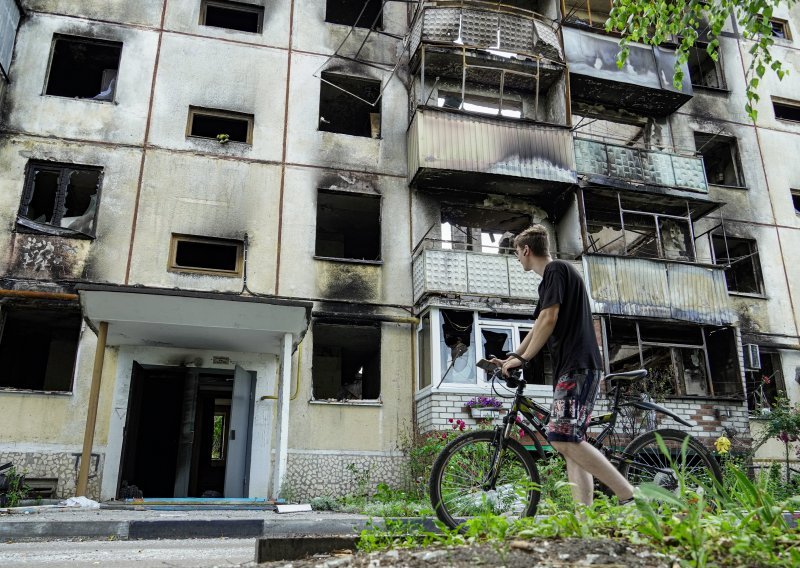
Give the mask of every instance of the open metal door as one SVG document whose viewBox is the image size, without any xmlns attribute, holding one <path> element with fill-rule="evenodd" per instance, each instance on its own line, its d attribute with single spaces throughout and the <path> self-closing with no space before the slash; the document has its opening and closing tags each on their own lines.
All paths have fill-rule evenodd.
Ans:
<svg viewBox="0 0 800 568">
<path fill-rule="evenodd" d="M 235 369 L 230 421 L 228 436 L 224 492 L 225 498 L 248 497 L 248 481 L 253 409 L 253 400 L 255 383 L 253 375 L 237 365 Z"/>
</svg>

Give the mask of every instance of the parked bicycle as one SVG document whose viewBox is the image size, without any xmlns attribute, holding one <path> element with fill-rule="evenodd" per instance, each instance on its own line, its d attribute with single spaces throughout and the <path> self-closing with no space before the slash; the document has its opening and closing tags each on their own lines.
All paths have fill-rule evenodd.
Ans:
<svg viewBox="0 0 800 568">
<path fill-rule="evenodd" d="M 487 512 L 514 517 L 531 516 L 535 514 L 540 498 L 540 478 L 536 461 L 550 459 L 555 452 L 546 452 L 540 440 L 546 440 L 546 427 L 550 417 L 550 410 L 523 394 L 526 384 L 519 369 L 504 378 L 499 368 L 486 370 L 496 394 L 495 383 L 503 381 L 509 389 L 515 389 L 511 407 L 501 424 L 490 430 L 468 432 L 448 443 L 435 460 L 429 484 L 430 498 L 439 519 L 449 527 L 456 528 L 468 517 Z M 618 417 L 623 409 L 636 409 L 661 413 L 689 428 L 691 424 L 660 405 L 626 396 L 626 390 L 631 384 L 647 376 L 646 369 L 606 375 L 605 380 L 611 405 L 610 411 L 591 419 L 589 429 L 602 427 L 601 432 L 587 440 L 601 451 L 633 486 L 650 481 L 673 492 L 679 488 L 679 477 L 711 483 L 712 477 L 721 481 L 721 470 L 714 456 L 695 438 L 686 432 L 664 428 L 647 432 L 633 439 L 622 450 L 606 442 L 614 440 Z M 513 437 L 516 428 L 520 428 L 531 442 L 527 447 Z M 668 455 L 662 451 L 657 436 L 661 439 Z M 520 415 L 526 420 L 517 420 Z"/>
</svg>

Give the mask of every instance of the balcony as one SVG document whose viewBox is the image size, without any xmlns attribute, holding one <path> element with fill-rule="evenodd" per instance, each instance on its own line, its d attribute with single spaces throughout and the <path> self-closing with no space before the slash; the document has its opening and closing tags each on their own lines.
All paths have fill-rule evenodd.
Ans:
<svg viewBox="0 0 800 568">
<path fill-rule="evenodd" d="M 673 113 L 690 99 L 693 93 L 688 68 L 684 63 L 682 90 L 676 89 L 672 83 L 674 65 L 676 58 L 673 50 L 633 43 L 629 44 L 630 54 L 625 66 L 621 70 L 617 65 L 616 60 L 619 49 L 617 38 L 586 30 L 563 27 L 565 57 L 569 68 L 571 94 L 574 99 L 592 104 L 600 104 L 613 108 L 620 108 L 647 116 L 663 116 Z"/>
<path fill-rule="evenodd" d="M 443 189 L 534 196 L 553 199 L 565 185 L 576 183 L 574 148 L 569 128 L 546 125 L 531 121 L 469 115 L 427 107 L 418 107 L 408 131 L 408 162 L 409 184 L 420 189 Z"/>
<path fill-rule="evenodd" d="M 501 61 L 510 68 L 529 65 L 536 60 L 542 58 L 555 62 L 564 62 L 564 57 L 560 39 L 554 23 L 531 11 L 486 2 L 465 0 L 456 2 L 439 1 L 435 3 L 423 2 L 416 15 L 412 30 L 410 43 L 413 70 L 420 64 L 424 48 L 434 48 L 425 63 L 429 71 L 438 74 L 446 73 L 453 60 L 460 65 L 462 53 L 481 51 L 483 56 Z"/>
<path fill-rule="evenodd" d="M 467 250 L 426 249 L 420 251 L 413 261 L 412 271 L 414 299 L 415 303 L 425 296 L 432 294 L 454 294 L 487 297 L 500 297 L 508 299 L 530 301 L 538 298 L 538 286 L 541 278 L 532 273 L 526 274 L 513 254 L 498 254 L 475 252 Z"/>
<path fill-rule="evenodd" d="M 576 172 L 592 177 L 600 176 L 600 180 L 591 180 L 602 183 L 602 177 L 633 183 L 683 189 L 707 194 L 708 190 L 702 158 L 691 157 L 612 144 L 586 139 L 576 138 L 574 141 L 575 147 Z"/>
<path fill-rule="evenodd" d="M 599 313 L 640 317 L 667 318 L 711 325 L 727 325 L 736 321 L 729 299 L 724 271 L 725 267 L 682 263 L 667 260 L 595 255 L 583 255 L 584 272 L 589 293 L 593 303 L 593 312 Z"/>
</svg>

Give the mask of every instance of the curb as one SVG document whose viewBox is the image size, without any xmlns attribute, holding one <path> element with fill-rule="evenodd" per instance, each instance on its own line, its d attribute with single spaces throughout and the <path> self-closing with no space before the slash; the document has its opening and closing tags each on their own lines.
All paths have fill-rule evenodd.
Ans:
<svg viewBox="0 0 800 568">
<path fill-rule="evenodd" d="M 211 538 L 253 538 L 284 539 L 307 537 L 356 537 L 369 525 L 382 526 L 386 520 L 406 523 L 428 531 L 438 531 L 430 518 L 356 519 L 327 519 L 322 517 L 314 519 L 273 519 L 165 520 L 82 521 L 0 521 L 0 538 L 5 540 L 22 539 L 72 538 L 133 540 Z"/>
</svg>

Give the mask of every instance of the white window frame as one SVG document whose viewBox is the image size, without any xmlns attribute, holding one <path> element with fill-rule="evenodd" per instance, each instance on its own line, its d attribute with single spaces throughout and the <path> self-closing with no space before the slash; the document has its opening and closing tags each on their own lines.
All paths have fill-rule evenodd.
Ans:
<svg viewBox="0 0 800 568">
<path fill-rule="evenodd" d="M 440 339 L 441 334 L 442 316 L 440 307 L 431 307 L 429 310 L 431 331 L 429 348 L 431 353 L 431 384 L 420 389 L 421 368 L 422 362 L 419 349 L 416 350 L 417 388 L 417 393 L 427 392 L 444 393 L 486 394 L 491 392 L 491 385 L 486 378 L 486 372 L 480 369 L 476 369 L 476 379 L 474 383 L 451 383 L 441 382 L 442 357 Z M 512 330 L 512 350 L 520 346 L 520 333 L 528 331 L 533 328 L 533 320 L 514 320 L 481 318 L 475 310 L 459 310 L 472 312 L 473 320 L 471 343 L 475 346 L 476 359 L 480 359 L 482 354 L 479 350 L 483 345 L 481 330 L 487 328 L 503 328 Z M 525 392 L 530 395 L 552 395 L 552 385 L 528 385 Z M 420 331 L 420 325 L 417 329 L 418 338 Z"/>
</svg>

